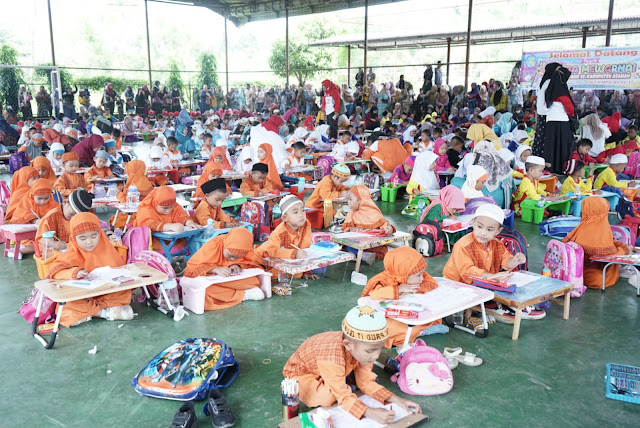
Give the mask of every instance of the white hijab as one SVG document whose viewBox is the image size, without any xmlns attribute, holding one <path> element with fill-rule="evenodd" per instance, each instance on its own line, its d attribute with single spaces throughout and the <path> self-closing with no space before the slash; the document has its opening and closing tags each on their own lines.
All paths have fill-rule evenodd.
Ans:
<svg viewBox="0 0 640 428">
<path fill-rule="evenodd" d="M 405 143 L 409 142 L 413 144 L 415 136 L 411 136 L 410 133 L 413 131 L 417 131 L 417 127 L 413 125 L 411 125 L 404 131 L 403 136 L 403 142 Z"/>
<path fill-rule="evenodd" d="M 470 152 L 464 156 L 462 162 L 460 162 L 455 174 L 454 173 L 454 177 L 461 178 L 465 178 L 468 168 L 472 165 L 475 160 L 475 154 Z"/>
<path fill-rule="evenodd" d="M 525 168 L 525 164 L 526 163 L 521 160 L 521 155 L 527 150 L 531 150 L 530 146 L 524 144 L 520 144 L 516 150 L 515 157 L 515 162 L 514 169 L 519 170 L 524 170 Z"/>
<path fill-rule="evenodd" d="M 470 165 L 467 170 L 466 180 L 461 189 L 464 195 L 465 199 L 471 199 L 481 197 L 485 196 L 484 195 L 481 190 L 476 190 L 476 184 L 478 180 L 484 176 L 488 180 L 488 174 L 486 170 L 482 167 L 478 165 Z"/>
<path fill-rule="evenodd" d="M 424 151 L 417 155 L 411 177 L 412 180 L 419 184 L 422 190 L 435 190 L 439 189 L 438 180 L 434 170 L 430 170 L 431 165 L 438 160 L 439 156 L 431 151 Z"/>
<path fill-rule="evenodd" d="M 238 157 L 234 168 L 236 172 L 238 172 L 246 175 L 250 173 L 254 164 L 255 164 L 253 150 L 251 146 L 245 146 Z M 245 164 L 244 161 L 251 158 L 252 162 Z"/>
</svg>

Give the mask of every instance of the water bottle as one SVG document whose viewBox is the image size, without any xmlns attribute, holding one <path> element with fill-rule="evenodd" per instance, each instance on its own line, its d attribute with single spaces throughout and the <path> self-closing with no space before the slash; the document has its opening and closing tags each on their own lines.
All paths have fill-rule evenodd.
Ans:
<svg viewBox="0 0 640 428">
<path fill-rule="evenodd" d="M 54 255 L 54 239 L 55 231 L 48 231 L 43 233 L 43 236 L 41 240 L 42 250 L 42 254 L 41 254 L 43 263 Z"/>
<path fill-rule="evenodd" d="M 420 221 L 422 217 L 424 211 L 426 207 L 426 202 L 425 204 L 424 198 L 421 197 L 418 202 L 416 212 L 418 221 Z"/>
<path fill-rule="evenodd" d="M 304 177 L 300 177 L 298 178 L 297 193 L 299 193 L 300 194 L 304 192 L 305 186 L 305 179 Z"/>
<path fill-rule="evenodd" d="M 391 357 L 387 357 L 385 361 L 385 371 L 395 374 L 399 371 L 400 363 L 395 359 Z"/>
<path fill-rule="evenodd" d="M 180 298 L 179 293 L 177 287 L 177 281 L 174 279 L 170 279 L 163 282 L 162 285 L 164 289 L 167 296 L 168 301 L 164 299 L 162 292 L 158 298 L 158 306 L 166 311 L 169 311 L 169 302 L 174 311 L 180 304 Z"/>
<path fill-rule="evenodd" d="M 140 195 L 135 185 L 131 185 L 128 190 L 127 199 L 127 204 L 129 209 L 134 210 L 132 209 L 137 209 L 139 201 L 139 197 Z"/>
<path fill-rule="evenodd" d="M 275 204 L 272 209 L 273 218 L 274 220 L 280 218 L 281 216 L 281 211 L 279 205 L 280 204 Z"/>
<path fill-rule="evenodd" d="M 454 324 L 458 325 L 462 325 L 464 322 L 464 313 L 465 312 L 461 311 L 454 314 L 453 313 L 453 318 Z"/>
<path fill-rule="evenodd" d="M 575 194 L 578 198 L 581 196 L 581 192 L 580 185 L 582 182 L 581 178 L 580 180 L 579 178 L 579 183 L 576 185 Z"/>
<path fill-rule="evenodd" d="M 544 207 L 545 203 L 545 197 L 543 196 L 541 196 L 541 198 L 537 203 L 537 207 L 541 208 Z"/>
<path fill-rule="evenodd" d="M 203 237 L 205 239 L 209 239 L 214 236 L 215 230 L 214 224 L 214 220 L 210 218 L 207 221 L 207 225 L 204 232 Z"/>
</svg>

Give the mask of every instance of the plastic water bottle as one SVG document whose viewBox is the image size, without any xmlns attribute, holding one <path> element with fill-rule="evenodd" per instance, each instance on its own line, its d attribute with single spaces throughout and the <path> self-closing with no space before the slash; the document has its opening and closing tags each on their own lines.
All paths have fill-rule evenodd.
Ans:
<svg viewBox="0 0 640 428">
<path fill-rule="evenodd" d="M 545 203 L 545 197 L 543 196 L 541 196 L 541 198 L 537 203 L 537 207 L 541 208 L 544 207 Z"/>
<path fill-rule="evenodd" d="M 304 177 L 300 177 L 298 178 L 297 193 L 299 193 L 300 194 L 304 192 L 305 186 L 305 179 Z"/>
<path fill-rule="evenodd" d="M 453 318 L 454 324 L 458 325 L 462 325 L 464 322 L 464 313 L 465 312 L 461 311 L 454 314 L 453 313 Z"/>
<path fill-rule="evenodd" d="M 209 239 L 214 236 L 215 230 L 214 224 L 214 220 L 210 218 L 207 221 L 207 225 L 203 234 L 203 238 L 205 239 Z"/>
<path fill-rule="evenodd" d="M 137 209 L 139 201 L 140 194 L 137 189 L 136 185 L 131 185 L 128 190 L 127 197 L 127 204 L 129 209 Z"/>
<path fill-rule="evenodd" d="M 272 209 L 273 218 L 274 220 L 281 217 L 281 211 L 279 205 L 280 204 L 275 204 Z"/>
<path fill-rule="evenodd" d="M 579 197 L 581 196 L 581 192 L 580 185 L 582 181 L 580 178 L 580 182 L 576 185 L 575 194 L 578 198 Z"/>
<path fill-rule="evenodd" d="M 168 302 L 164 299 L 162 292 L 158 298 L 158 306 L 166 311 L 169 311 L 169 302 L 174 311 L 180 304 L 180 299 L 179 292 L 177 288 L 177 281 L 174 279 L 170 279 L 163 282 L 162 285 L 164 289 L 167 296 Z"/>
<path fill-rule="evenodd" d="M 418 221 L 419 220 L 420 221 L 422 217 L 424 211 L 426 207 L 426 202 L 425 204 L 424 198 L 420 198 L 418 202 L 416 212 Z"/>
<path fill-rule="evenodd" d="M 42 261 L 46 261 L 54 255 L 54 239 L 55 231 L 48 231 L 43 233 L 43 236 L 41 240 L 42 246 Z"/>
</svg>

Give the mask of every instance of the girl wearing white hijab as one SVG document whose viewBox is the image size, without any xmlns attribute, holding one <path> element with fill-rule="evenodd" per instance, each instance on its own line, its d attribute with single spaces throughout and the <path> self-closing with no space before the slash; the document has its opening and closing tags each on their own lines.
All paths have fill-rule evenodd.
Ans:
<svg viewBox="0 0 640 428">
<path fill-rule="evenodd" d="M 417 128 L 415 125 L 411 125 L 404 131 L 403 136 L 403 143 L 413 143 L 415 138 L 415 133 L 417 133 Z M 414 132 L 414 135 L 411 135 L 412 132 Z"/>
<path fill-rule="evenodd" d="M 531 155 L 531 150 L 532 150 L 530 146 L 524 144 L 520 144 L 516 150 L 515 156 L 515 160 L 514 169 L 519 170 L 525 171 L 525 161 L 528 156 Z M 524 156 L 525 160 L 523 160 L 523 154 L 528 151 L 530 152 Z"/>
<path fill-rule="evenodd" d="M 485 196 L 481 191 L 484 186 L 486 181 L 489 177 L 487 171 L 482 167 L 478 165 L 470 165 L 467 170 L 466 180 L 461 189 L 465 198 L 465 202 L 471 199 Z"/>
<path fill-rule="evenodd" d="M 251 171 L 253 166 L 256 162 L 254 160 L 253 149 L 249 146 L 244 146 L 237 160 L 234 168 L 236 172 L 241 173 L 247 176 Z M 250 162 L 244 162 L 248 160 Z"/>
<path fill-rule="evenodd" d="M 439 156 L 432 151 L 424 151 L 416 156 L 414 167 L 406 191 L 411 195 L 411 199 L 413 199 L 415 190 L 419 193 L 426 190 L 435 190 L 439 189 L 438 179 L 435 172 L 436 163 L 439 157 Z"/>
</svg>

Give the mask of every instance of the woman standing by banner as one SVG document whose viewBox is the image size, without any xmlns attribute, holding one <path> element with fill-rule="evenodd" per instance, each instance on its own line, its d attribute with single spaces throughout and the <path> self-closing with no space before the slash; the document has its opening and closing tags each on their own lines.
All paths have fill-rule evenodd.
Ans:
<svg viewBox="0 0 640 428">
<path fill-rule="evenodd" d="M 570 118 L 575 116 L 575 109 L 569 93 L 567 81 L 571 75 L 570 71 L 557 62 L 548 64 L 545 68 L 545 72 L 540 83 L 540 88 L 537 99 L 537 108 L 538 118 L 536 124 L 536 133 L 532 150 L 534 155 L 545 158 L 546 166 L 554 173 L 562 173 L 564 164 L 574 149 L 574 139 L 570 124 Z"/>
</svg>

